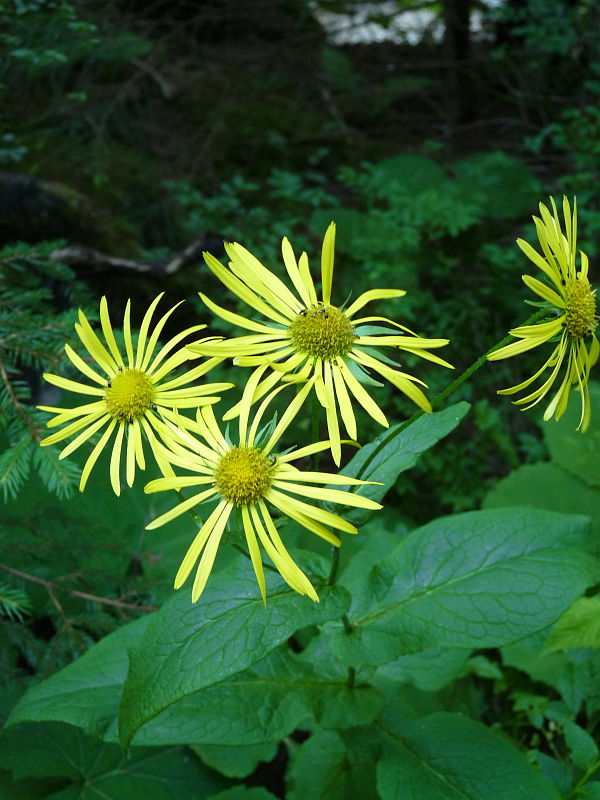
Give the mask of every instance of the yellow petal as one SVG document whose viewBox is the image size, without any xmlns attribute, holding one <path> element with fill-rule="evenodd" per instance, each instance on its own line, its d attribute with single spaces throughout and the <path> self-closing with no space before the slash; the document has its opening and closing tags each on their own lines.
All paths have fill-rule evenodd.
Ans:
<svg viewBox="0 0 600 800">
<path fill-rule="evenodd" d="M 231 268 L 236 272 L 236 268 L 240 270 L 239 274 L 253 287 L 257 283 L 260 287 L 260 294 L 272 305 L 288 317 L 292 318 L 302 309 L 302 305 L 283 282 L 272 272 L 263 266 L 260 261 L 241 245 L 237 243 L 231 244 L 226 243 L 225 248 L 232 261 Z"/>
<path fill-rule="evenodd" d="M 389 424 L 384 414 L 358 380 L 352 373 L 343 359 L 338 359 L 338 368 L 346 384 L 354 396 L 367 413 L 377 422 L 384 427 L 389 427 Z"/>
<path fill-rule="evenodd" d="M 256 322 L 226 309 L 216 304 L 200 291 L 198 294 L 206 306 L 218 316 L 234 325 L 261 333 L 275 333 L 277 330 L 265 324 Z"/>
<path fill-rule="evenodd" d="M 100 304 L 100 318 L 103 334 L 112 355 L 117 365 L 125 366 L 122 356 L 117 345 L 108 312 L 107 301 L 105 296 L 102 296 Z"/>
<path fill-rule="evenodd" d="M 175 589 L 180 588 L 187 578 L 198 558 L 216 524 L 228 505 L 224 500 L 215 507 L 215 508 L 201 528 L 186 553 L 177 573 L 174 583 Z"/>
<path fill-rule="evenodd" d="M 263 446 L 263 453 L 268 454 L 278 441 L 299 411 L 313 385 L 313 381 L 308 381 L 299 391 L 290 403 L 277 424 L 267 443 Z"/>
<path fill-rule="evenodd" d="M 263 566 L 255 531 L 250 516 L 247 506 L 242 506 L 241 510 L 242 514 L 242 522 L 247 543 L 250 556 L 261 594 L 264 606 L 266 606 L 266 585 Z"/>
<path fill-rule="evenodd" d="M 80 492 L 83 492 L 92 469 L 96 462 L 99 456 L 109 439 L 117 423 L 114 418 L 109 424 L 102 436 L 93 449 L 84 466 L 82 472 L 79 487 Z"/>
<path fill-rule="evenodd" d="M 334 264 L 336 226 L 334 222 L 331 222 L 325 234 L 322 245 L 321 264 L 322 286 L 322 293 L 323 301 L 326 305 L 330 303 L 331 292 Z"/>
<path fill-rule="evenodd" d="M 406 290 L 384 289 L 373 289 L 363 293 L 353 302 L 349 308 L 344 311 L 345 316 L 349 318 L 368 303 L 374 300 L 381 299 L 386 299 L 402 297 L 406 294 Z"/>
<path fill-rule="evenodd" d="M 196 602 L 202 594 L 213 566 L 220 541 L 231 512 L 231 506 L 226 505 L 216 522 L 204 549 L 193 585 L 192 590 L 192 602 Z"/>
<path fill-rule="evenodd" d="M 292 492 L 303 496 L 335 503 L 342 505 L 357 507 L 373 510 L 378 510 L 383 507 L 378 503 L 358 494 L 341 490 L 316 487 L 308 485 L 299 484 L 288 480 L 274 480 L 272 485 L 277 488 Z"/>
<path fill-rule="evenodd" d="M 285 325 L 289 323 L 289 318 L 283 315 L 278 311 L 273 308 L 247 286 L 235 275 L 231 271 L 226 269 L 216 258 L 209 253 L 203 253 L 205 261 L 211 270 L 227 288 L 255 309 L 270 319 Z"/>
<path fill-rule="evenodd" d="M 66 344 L 64 349 L 68 357 L 75 366 L 84 374 L 89 378 L 102 386 L 106 389 L 107 385 L 107 378 L 100 375 L 94 370 L 71 348 L 69 344 Z"/>
<path fill-rule="evenodd" d="M 318 522 L 349 533 L 357 533 L 357 529 L 353 525 L 337 515 L 316 506 L 305 503 L 294 498 L 290 497 L 275 489 L 271 488 L 266 495 L 267 500 L 290 516 L 297 514 L 305 515 L 313 519 Z"/>
<path fill-rule="evenodd" d="M 111 484 L 114 492 L 118 497 L 120 494 L 120 462 L 122 445 L 125 428 L 125 424 L 121 423 L 118 427 L 117 433 L 113 447 L 110 464 L 110 476 Z"/>
<path fill-rule="evenodd" d="M 339 404 L 340 411 L 344 425 L 349 436 L 353 439 L 357 439 L 357 431 L 356 422 L 352 406 L 344 380 L 340 371 L 339 365 L 333 365 L 332 368 L 336 396 Z"/>
<path fill-rule="evenodd" d="M 48 373 L 43 374 L 44 379 L 50 383 L 66 390 L 81 394 L 86 394 L 103 397 L 105 394 L 105 390 L 96 387 L 92 387 L 60 376 Z"/>
<path fill-rule="evenodd" d="M 212 487 L 204 490 L 181 502 L 146 525 L 146 530 L 152 530 L 158 528 L 189 510 L 199 503 L 207 499 L 211 496 L 216 494 L 216 490 Z"/>
<path fill-rule="evenodd" d="M 289 276 L 296 290 L 300 296 L 306 308 L 311 305 L 311 299 L 309 291 L 302 279 L 295 257 L 292 247 L 288 239 L 284 237 L 282 241 L 282 254 L 285 266 Z"/>
<path fill-rule="evenodd" d="M 317 305 L 317 297 L 308 262 L 308 258 L 306 252 L 303 252 L 298 262 L 298 267 L 302 281 L 306 288 L 310 297 L 311 305 Z"/>
<path fill-rule="evenodd" d="M 327 401 L 326 412 L 328 435 L 331 442 L 331 451 L 334 462 L 339 467 L 341 459 L 341 448 L 339 428 L 335 399 L 335 395 L 333 389 L 333 381 L 331 373 L 331 365 L 327 363 L 323 363 L 324 379 L 324 388 Z"/>
<path fill-rule="evenodd" d="M 566 304 L 563 298 L 548 286 L 537 279 L 524 273 L 522 279 L 526 286 L 539 296 L 551 303 L 558 308 L 565 308 Z"/>
</svg>

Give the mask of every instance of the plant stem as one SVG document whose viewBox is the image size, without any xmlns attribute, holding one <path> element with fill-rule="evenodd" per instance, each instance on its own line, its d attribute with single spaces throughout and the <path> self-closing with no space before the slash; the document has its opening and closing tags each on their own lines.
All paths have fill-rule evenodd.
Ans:
<svg viewBox="0 0 600 800">
<path fill-rule="evenodd" d="M 439 405 L 457 389 L 476 371 L 486 362 L 489 355 L 493 352 L 510 343 L 515 338 L 510 333 L 497 343 L 468 367 L 451 383 L 441 392 L 432 399 L 431 403 L 432 409 L 436 409 Z M 395 435 L 399 434 L 426 412 L 419 410 L 407 420 L 395 431 Z M 546 309 L 540 309 L 523 322 L 523 326 L 535 322 L 548 313 Z"/>
<path fill-rule="evenodd" d="M 585 784 L 600 767 L 600 760 L 599 760 L 589 768 L 586 771 L 568 795 L 566 800 L 574 800 L 577 796 L 582 788 Z"/>
<path fill-rule="evenodd" d="M 489 355 L 509 343 L 514 337 L 508 334 L 468 367 L 451 383 L 441 392 L 433 398 L 431 402 L 432 410 L 436 408 L 457 389 L 478 369 L 486 362 Z M 377 455 L 381 449 L 412 424 L 423 416 L 426 412 L 419 409 L 403 423 L 393 430 L 388 436 L 384 438 L 365 460 L 355 477 L 360 478 Z M 547 309 L 540 309 L 528 318 L 522 325 L 531 324 L 547 314 Z"/>
</svg>

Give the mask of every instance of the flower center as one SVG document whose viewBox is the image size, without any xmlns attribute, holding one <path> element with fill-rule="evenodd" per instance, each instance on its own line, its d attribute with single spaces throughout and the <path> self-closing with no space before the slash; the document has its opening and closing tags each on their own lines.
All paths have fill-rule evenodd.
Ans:
<svg viewBox="0 0 600 800">
<path fill-rule="evenodd" d="M 146 373 L 137 369 L 124 369 L 116 374 L 109 383 L 105 396 L 107 408 L 112 417 L 130 422 L 139 417 L 152 405 L 154 398 L 154 391 L 152 383 Z"/>
<path fill-rule="evenodd" d="M 261 449 L 234 446 L 222 456 L 215 469 L 215 487 L 225 500 L 238 506 L 254 503 L 264 496 L 271 485 L 274 469 L 274 464 L 262 454 Z"/>
<path fill-rule="evenodd" d="M 308 307 L 297 315 L 290 325 L 290 333 L 292 342 L 300 351 L 327 361 L 346 354 L 351 351 L 354 343 L 354 332 L 350 320 L 337 307 L 320 303 Z"/>
<path fill-rule="evenodd" d="M 567 331 L 574 338 L 579 338 L 594 332 L 598 323 L 596 299 L 596 290 L 591 288 L 589 281 L 585 276 L 569 281 L 565 289 L 565 297 L 566 303 L 565 318 Z"/>
</svg>

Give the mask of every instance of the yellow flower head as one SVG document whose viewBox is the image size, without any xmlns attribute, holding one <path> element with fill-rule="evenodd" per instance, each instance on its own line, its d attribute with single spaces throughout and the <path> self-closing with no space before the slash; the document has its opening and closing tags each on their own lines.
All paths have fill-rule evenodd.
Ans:
<svg viewBox="0 0 600 800">
<path fill-rule="evenodd" d="M 156 439 L 155 431 L 167 442 L 173 437 L 164 420 L 178 419 L 173 409 L 192 408 L 219 401 L 218 393 L 233 386 L 225 383 L 190 385 L 222 360 L 214 357 L 178 376 L 170 375 L 191 357 L 183 348 L 175 349 L 185 337 L 206 327 L 202 325 L 193 326 L 172 338 L 155 354 L 160 334 L 167 320 L 178 305 L 166 312 L 149 335 L 152 316 L 162 294 L 152 302 L 144 317 L 134 349 L 130 325 L 130 300 L 126 306 L 123 324 L 126 358 L 121 355 L 110 321 L 105 296 L 100 302 L 100 320 L 106 346 L 101 342 L 81 310 L 75 329 L 89 357 L 83 359 L 67 344 L 64 349 L 71 362 L 91 383 L 85 384 L 52 374 L 43 375 L 48 382 L 72 392 L 93 397 L 94 401 L 69 409 L 42 406 L 38 408 L 56 414 L 48 423 L 48 427 L 65 426 L 42 441 L 42 445 L 53 444 L 81 431 L 61 452 L 60 459 L 68 456 L 100 429 L 105 429 L 84 465 L 79 488 L 83 492 L 90 473 L 100 454 L 115 433 L 110 466 L 110 478 L 114 493 L 120 495 L 120 465 L 123 443 L 126 438 L 126 479 L 129 486 L 133 485 L 136 464 L 141 469 L 145 468 L 143 440 L 147 440 L 163 474 L 173 474 L 169 462 L 161 456 Z M 90 367 L 89 360 L 95 362 L 101 373 Z"/>
<path fill-rule="evenodd" d="M 275 395 L 285 387 L 277 387 L 262 401 L 250 425 L 248 420 L 251 398 L 258 380 L 255 372 L 245 388 L 239 420 L 239 444 L 231 444 L 222 433 L 210 405 L 198 409 L 196 423 L 186 419 L 184 427 L 169 444 L 171 452 L 164 450 L 163 455 L 173 463 L 191 472 L 191 476 L 164 477 L 150 482 L 145 488 L 147 493 L 185 487 L 206 487 L 148 524 L 147 529 L 154 529 L 206 501 L 215 499 L 217 504 L 202 526 L 183 559 L 175 580 L 175 589 L 181 588 L 200 557 L 192 592 L 193 603 L 199 598 L 209 577 L 222 536 L 233 511 L 239 510 L 248 548 L 263 600 L 266 604 L 266 587 L 259 542 L 290 588 L 317 601 L 318 597 L 310 581 L 290 556 L 271 517 L 270 506 L 337 547 L 341 541 L 331 528 L 349 533 L 357 533 L 356 527 L 335 514 L 305 500 L 314 499 L 369 509 L 381 509 L 379 504 L 359 494 L 335 489 L 317 487 L 312 484 L 362 485 L 368 482 L 336 474 L 300 471 L 291 462 L 331 446 L 329 441 L 318 442 L 283 455 L 277 455 L 274 450 L 280 438 L 300 409 L 315 379 L 306 382 L 275 426 L 261 436 L 259 427 L 267 407 Z M 190 429 L 200 435 L 202 441 L 189 433 Z"/>
<path fill-rule="evenodd" d="M 597 361 L 600 349 L 595 332 L 598 322 L 596 302 L 596 290 L 591 287 L 588 277 L 588 256 L 580 250 L 580 267 L 576 266 L 577 209 L 575 202 L 572 214 L 568 199 L 563 197 L 563 212 L 566 235 L 562 230 L 556 206 L 551 197 L 552 212 L 540 202 L 541 219 L 533 216 L 543 254 L 520 238 L 517 243 L 526 256 L 544 273 L 546 280 L 542 281 L 528 275 L 522 275 L 523 282 L 546 302 L 552 318 L 537 324 L 521 326 L 509 332 L 519 340 L 491 353 L 487 359 L 496 360 L 510 357 L 551 341 L 555 343 L 551 355 L 534 375 L 517 385 L 497 393 L 512 394 L 527 388 L 549 370 L 549 374 L 537 388 L 515 402 L 527 409 L 539 403 L 552 389 L 564 365 L 564 373 L 558 389 L 545 410 L 544 419 L 559 419 L 567 408 L 571 389 L 574 385 L 581 395 L 581 414 L 578 430 L 586 431 L 591 415 L 588 381 L 590 369 Z"/>
<path fill-rule="evenodd" d="M 340 440 L 338 412 L 350 437 L 356 440 L 357 432 L 351 396 L 381 425 L 388 426 L 387 418 L 363 386 L 374 383 L 367 371 L 372 370 L 398 388 L 423 410 L 431 412 L 431 405 L 417 383 L 426 386 L 421 380 L 396 368 L 397 364 L 377 351 L 375 347 L 390 347 L 410 352 L 447 367 L 452 366 L 428 350 L 447 345 L 448 339 L 423 339 L 404 326 L 383 317 L 373 316 L 356 318 L 356 313 L 372 300 L 404 296 L 405 291 L 393 289 L 374 289 L 364 292 L 346 309 L 332 305 L 331 294 L 334 262 L 335 224 L 331 223 L 324 237 L 321 260 L 322 294 L 318 297 L 309 269 L 306 252 L 297 261 L 287 237 L 282 242 L 283 261 L 296 294 L 240 244 L 226 243 L 225 248 L 230 260 L 228 269 L 209 253 L 203 253 L 207 265 L 222 282 L 263 317 L 261 322 L 231 312 L 217 305 L 200 293 L 205 304 L 223 319 L 255 333 L 218 342 L 193 343 L 188 349 L 197 354 L 234 358 L 235 364 L 257 368 L 254 374 L 270 373 L 259 382 L 252 403 L 265 395 L 280 381 L 305 381 L 310 378 L 321 406 L 325 408 L 333 458 L 340 464 Z M 224 416 L 230 420 L 240 412 L 239 403 Z"/>
</svg>

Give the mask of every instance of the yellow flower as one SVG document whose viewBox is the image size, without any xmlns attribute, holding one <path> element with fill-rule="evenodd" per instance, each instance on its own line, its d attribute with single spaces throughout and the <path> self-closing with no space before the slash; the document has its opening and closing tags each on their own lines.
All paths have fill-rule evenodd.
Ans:
<svg viewBox="0 0 600 800">
<path fill-rule="evenodd" d="M 328 433 L 335 462 L 340 464 L 340 440 L 338 412 L 350 437 L 356 440 L 357 432 L 351 396 L 381 425 L 388 427 L 387 418 L 363 386 L 376 383 L 367 374 L 372 370 L 398 388 L 423 410 L 431 412 L 431 405 L 417 384 L 426 385 L 420 380 L 396 368 L 397 364 L 373 348 L 380 346 L 405 350 L 447 367 L 452 366 L 427 350 L 445 345 L 449 340 L 421 338 L 402 325 L 380 316 L 354 317 L 369 302 L 377 299 L 401 297 L 406 291 L 393 289 L 374 289 L 364 292 L 346 309 L 330 304 L 334 262 L 335 224 L 331 223 L 324 237 L 321 260 L 322 295 L 318 299 L 305 252 L 297 262 L 287 237 L 282 240 L 283 261 L 297 296 L 275 275 L 267 269 L 247 250 L 238 243 L 224 245 L 230 259 L 229 270 L 209 253 L 203 253 L 207 265 L 222 282 L 263 317 L 265 321 L 256 321 L 231 312 L 217 305 L 200 292 L 200 297 L 211 310 L 224 319 L 255 333 L 217 342 L 194 343 L 188 347 L 192 352 L 210 356 L 233 357 L 237 365 L 258 367 L 254 374 L 271 371 L 257 386 L 254 402 L 271 390 L 279 381 L 304 381 L 313 376 L 317 398 L 326 411 Z M 231 419 L 239 413 L 239 403 L 225 415 L 224 419 Z M 382 322 L 395 327 L 391 328 L 376 324 Z"/>
<path fill-rule="evenodd" d="M 543 255 L 523 240 L 518 238 L 517 243 L 525 254 L 547 277 L 545 282 L 528 275 L 521 276 L 524 284 L 544 300 L 553 317 L 537 324 L 521 326 L 509 332 L 519 340 L 489 354 L 488 360 L 498 360 L 519 354 L 550 341 L 555 343 L 551 355 L 534 375 L 516 386 L 499 391 L 498 394 L 513 394 L 528 387 L 543 375 L 545 369 L 551 372 L 538 387 L 514 403 L 528 409 L 544 399 L 556 381 L 563 365 L 565 369 L 560 385 L 545 411 L 543 420 L 559 419 L 566 410 L 572 385 L 581 393 L 581 414 L 578 429 L 585 431 L 589 425 L 591 414 L 588 382 L 590 369 L 597 361 L 600 349 L 595 333 L 598 322 L 596 310 L 596 290 L 592 288 L 588 279 L 588 256 L 580 250 L 580 268 L 576 267 L 577 211 L 575 202 L 572 214 L 568 199 L 564 197 L 563 208 L 566 236 L 562 231 L 558 213 L 552 197 L 552 214 L 544 204 L 540 203 L 541 219 L 533 216 Z"/>
<path fill-rule="evenodd" d="M 379 504 L 361 495 L 342 490 L 316 487 L 312 484 L 361 485 L 367 482 L 337 474 L 299 471 L 291 462 L 331 446 L 329 441 L 315 443 L 286 454 L 276 455 L 274 451 L 278 441 L 298 412 L 315 379 L 306 382 L 277 423 L 259 434 L 260 423 L 273 396 L 286 387 L 281 386 L 271 392 L 262 402 L 249 426 L 250 401 L 258 380 L 254 374 L 245 388 L 239 420 L 239 444 L 231 444 L 220 430 L 210 405 L 198 410 L 196 423 L 185 420 L 186 431 L 179 430 L 178 436 L 186 446 L 170 441 L 171 452 L 163 453 L 171 462 L 191 472 L 191 476 L 165 477 L 150 482 L 145 488 L 147 493 L 185 487 L 206 487 L 156 519 L 147 526 L 149 530 L 159 527 L 203 502 L 216 499 L 217 504 L 202 526 L 183 559 L 175 580 L 175 589 L 181 588 L 201 555 L 192 590 L 192 602 L 199 598 L 209 577 L 220 542 L 232 512 L 239 510 L 249 552 L 263 600 L 266 604 L 266 588 L 259 542 L 286 582 L 296 591 L 318 602 L 318 597 L 310 581 L 290 556 L 271 517 L 270 506 L 337 547 L 341 540 L 329 528 L 357 534 L 355 526 L 335 514 L 304 500 L 309 499 L 321 500 L 369 509 L 381 509 Z M 193 429 L 204 441 L 188 433 Z"/>
<path fill-rule="evenodd" d="M 178 304 L 165 313 L 148 337 L 152 315 L 163 293 L 151 303 L 143 319 L 134 353 L 130 324 L 130 300 L 126 305 L 123 327 L 127 363 L 123 358 L 116 341 L 109 317 L 106 298 L 102 298 L 100 305 L 100 320 L 107 348 L 103 345 L 81 310 L 75 329 L 88 354 L 104 374 L 99 373 L 67 344 L 64 349 L 71 362 L 92 384 L 85 384 L 52 374 L 43 374 L 48 382 L 66 390 L 95 398 L 92 402 L 69 409 L 42 406 L 38 408 L 56 414 L 47 424 L 50 428 L 68 423 L 63 428 L 41 441 L 42 446 L 56 443 L 80 431 L 79 435 L 62 450 L 60 458 L 68 456 L 100 429 L 106 428 L 83 467 L 79 489 L 83 492 L 90 473 L 100 454 L 115 433 L 110 466 L 110 478 L 114 493 L 120 495 L 120 465 L 123 442 L 126 437 L 126 479 L 129 486 L 133 485 L 136 464 L 141 469 L 145 468 L 143 441 L 145 437 L 163 474 L 174 474 L 170 465 L 159 453 L 155 432 L 168 442 L 172 436 L 162 419 L 178 419 L 173 409 L 192 408 L 219 401 L 219 396 L 212 396 L 232 386 L 226 383 L 205 384 L 200 386 L 188 385 L 220 362 L 219 358 L 210 359 L 181 375 L 170 377 L 174 370 L 191 358 L 183 348 L 175 349 L 185 336 L 207 327 L 203 324 L 190 327 L 169 340 L 153 358 L 161 331 Z"/>
</svg>

